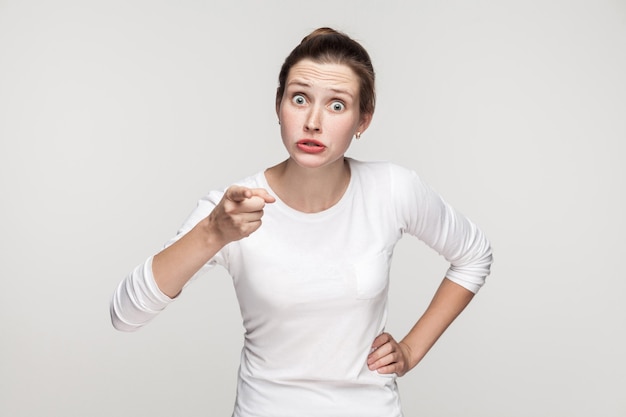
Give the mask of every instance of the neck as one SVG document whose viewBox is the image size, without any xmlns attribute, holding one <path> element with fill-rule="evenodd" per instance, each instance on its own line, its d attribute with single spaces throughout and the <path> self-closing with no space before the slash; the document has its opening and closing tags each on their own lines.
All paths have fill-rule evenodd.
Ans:
<svg viewBox="0 0 626 417">
<path fill-rule="evenodd" d="M 299 166 L 292 159 L 288 159 L 266 171 L 266 178 L 272 188 L 283 202 L 296 210 L 308 213 L 320 212 L 333 206 L 339 201 L 345 192 L 350 180 L 350 169 L 348 163 L 345 159 L 339 161 L 335 164 L 321 168 L 307 168 Z"/>
</svg>

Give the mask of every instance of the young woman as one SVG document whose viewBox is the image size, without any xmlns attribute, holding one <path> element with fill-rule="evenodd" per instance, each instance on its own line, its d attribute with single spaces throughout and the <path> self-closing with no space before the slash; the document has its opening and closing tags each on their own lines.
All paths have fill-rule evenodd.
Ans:
<svg viewBox="0 0 626 417">
<path fill-rule="evenodd" d="M 395 379 L 415 367 L 483 284 L 492 260 L 489 242 L 475 225 L 452 209 L 413 172 L 388 162 L 359 162 L 344 156 L 354 137 L 358 138 L 368 129 L 375 106 L 374 72 L 367 52 L 355 41 L 333 29 L 321 28 L 306 36 L 287 58 L 279 75 L 276 108 L 283 142 L 289 154 L 288 160 L 239 182 L 224 191 L 213 191 L 203 198 L 175 238 L 163 250 L 140 265 L 118 286 L 111 303 L 112 324 L 119 330 L 131 331 L 141 327 L 168 305 L 199 270 L 220 264 L 232 275 L 245 329 L 234 416 L 302 417 L 307 416 L 402 416 Z M 394 246 L 405 232 L 418 237 L 447 259 L 451 265 L 429 307 L 408 334 L 399 341 L 385 331 L 389 269 Z"/>
</svg>

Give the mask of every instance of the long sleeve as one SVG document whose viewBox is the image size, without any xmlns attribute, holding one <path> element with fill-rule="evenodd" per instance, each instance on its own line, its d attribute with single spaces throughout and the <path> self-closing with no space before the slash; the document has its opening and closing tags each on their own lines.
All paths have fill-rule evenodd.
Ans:
<svg viewBox="0 0 626 417">
<path fill-rule="evenodd" d="M 134 331 L 146 324 L 161 312 L 169 304 L 174 301 L 161 291 L 155 281 L 152 270 L 152 256 L 130 272 L 118 286 L 113 295 L 110 305 L 110 313 L 113 326 L 117 329 L 123 331 Z M 174 237 L 169 240 L 164 246 L 166 248 L 182 237 L 211 212 L 222 196 L 224 192 L 212 191 L 199 200 L 198 204 Z M 203 269 L 208 269 L 219 263 L 224 264 L 223 252 L 221 251 L 206 264 Z"/>
<path fill-rule="evenodd" d="M 475 293 L 480 289 L 489 273 L 493 258 L 490 244 L 482 231 L 473 223 L 455 210 L 435 192 L 421 181 L 413 171 L 409 175 L 393 176 L 397 179 L 394 185 L 395 197 L 400 203 L 397 211 L 403 230 L 417 237 L 444 257 L 451 264 L 445 276 L 454 282 Z"/>
<path fill-rule="evenodd" d="M 152 256 L 142 264 L 136 267 L 118 286 L 113 295 L 110 305 L 110 311 L 112 323 L 117 330 L 126 331 L 135 331 L 150 321 L 173 300 L 161 292 L 153 278 L 152 271 Z"/>
</svg>

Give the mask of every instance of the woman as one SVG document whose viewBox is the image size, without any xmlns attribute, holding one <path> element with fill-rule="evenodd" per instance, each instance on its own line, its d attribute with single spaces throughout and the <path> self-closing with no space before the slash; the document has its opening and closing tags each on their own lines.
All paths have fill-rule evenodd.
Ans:
<svg viewBox="0 0 626 417">
<path fill-rule="evenodd" d="M 135 269 L 118 287 L 111 304 L 112 322 L 117 329 L 131 331 L 145 324 L 177 296 L 198 270 L 220 264 L 231 273 L 246 329 L 242 354 L 234 416 L 360 416 L 402 416 L 395 379 L 416 366 L 443 332 L 470 301 L 488 275 L 492 257 L 489 243 L 475 225 L 452 209 L 413 172 L 389 163 L 357 161 L 344 156 L 354 136 L 358 139 L 368 128 L 375 108 L 374 72 L 367 52 L 355 41 L 333 29 L 321 28 L 306 36 L 287 58 L 279 75 L 276 105 L 283 143 L 289 154 L 288 159 L 221 192 L 213 191 L 201 200 L 176 237 L 162 251 Z M 452 263 L 428 309 L 400 342 L 385 332 L 388 275 L 393 247 L 405 232 L 418 237 Z"/>
</svg>

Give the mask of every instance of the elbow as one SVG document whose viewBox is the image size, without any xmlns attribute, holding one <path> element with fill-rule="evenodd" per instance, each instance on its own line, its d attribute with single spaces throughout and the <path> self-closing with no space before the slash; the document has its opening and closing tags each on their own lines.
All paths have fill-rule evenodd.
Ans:
<svg viewBox="0 0 626 417">
<path fill-rule="evenodd" d="M 493 255 L 490 245 L 487 244 L 484 250 L 480 251 L 477 256 L 458 262 L 452 262 L 447 277 L 451 280 L 464 287 L 474 293 L 477 293 L 486 282 L 486 278 L 490 275 L 493 262 Z"/>
<path fill-rule="evenodd" d="M 121 318 L 116 307 L 115 299 L 112 299 L 110 306 L 110 317 L 111 323 L 114 329 L 123 332 L 133 332 L 139 329 L 142 326 L 133 325 L 130 323 L 128 323 Z"/>
</svg>

